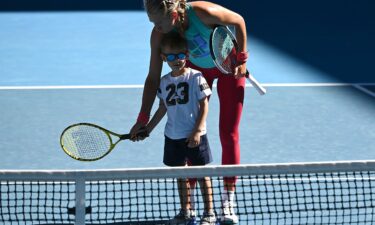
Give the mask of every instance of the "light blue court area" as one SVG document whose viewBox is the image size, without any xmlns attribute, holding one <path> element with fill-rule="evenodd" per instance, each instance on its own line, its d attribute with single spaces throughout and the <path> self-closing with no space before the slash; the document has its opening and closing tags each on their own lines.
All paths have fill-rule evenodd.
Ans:
<svg viewBox="0 0 375 225">
<path fill-rule="evenodd" d="M 78 12 L 0 13 L 0 23 L 1 27 L 0 34 L 0 86 L 28 86 L 51 85 L 124 85 L 143 84 L 148 70 L 150 39 L 149 35 L 153 26 L 144 12 L 125 12 Z M 298 61 L 269 46 L 260 40 L 250 36 L 247 41 L 250 54 L 249 67 L 260 82 L 267 83 L 275 83 L 338 82 L 322 72 Z"/>
<path fill-rule="evenodd" d="M 106 157 L 96 162 L 84 163 L 72 160 L 59 147 L 59 136 L 63 129 L 72 123 L 83 122 L 95 123 L 118 133 L 127 133 L 133 124 L 140 108 L 142 93 L 142 86 L 148 70 L 149 56 L 149 36 L 152 26 L 144 12 L 54 12 L 32 13 L 0 13 L 0 123 L 0 169 L 69 169 L 145 167 L 162 166 L 163 142 L 163 122 L 146 141 L 135 143 L 123 141 Z M 249 35 L 249 48 L 251 57 L 248 66 L 256 78 L 268 88 L 268 94 L 260 97 L 250 85 L 246 89 L 246 96 L 241 124 L 241 163 L 264 163 L 375 159 L 375 97 L 373 84 L 343 84 L 316 68 L 309 66 Z M 218 132 L 219 107 L 216 88 L 210 102 L 208 125 L 208 134 L 214 158 L 213 164 L 220 164 L 221 150 Z"/>
<path fill-rule="evenodd" d="M 130 84 L 139 83 L 145 78 L 145 72 L 148 68 L 149 40 L 148 34 L 151 30 L 151 25 L 148 21 L 146 14 L 137 12 L 93 13 L 83 13 L 77 12 L 65 13 L 61 12 L 53 13 L 0 13 L 0 20 L 1 28 L 0 35 L 0 49 L 1 53 L 0 58 L 0 72 L 2 76 L 0 85 L 63 85 Z"/>
</svg>

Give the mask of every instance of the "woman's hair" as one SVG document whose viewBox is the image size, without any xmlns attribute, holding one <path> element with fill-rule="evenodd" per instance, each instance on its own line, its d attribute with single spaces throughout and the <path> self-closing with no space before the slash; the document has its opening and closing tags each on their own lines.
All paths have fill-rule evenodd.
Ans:
<svg viewBox="0 0 375 225">
<path fill-rule="evenodd" d="M 168 47 L 172 49 L 187 49 L 187 43 L 186 39 L 177 32 L 173 32 L 173 31 L 163 35 L 160 45 L 161 49 Z"/>
<path fill-rule="evenodd" d="M 147 13 L 150 14 L 160 14 L 163 16 L 170 15 L 171 12 L 176 11 L 177 11 L 179 18 L 179 22 L 178 27 L 179 31 L 183 31 L 183 26 L 185 18 L 185 15 L 187 0 L 144 0 L 144 7 Z"/>
</svg>

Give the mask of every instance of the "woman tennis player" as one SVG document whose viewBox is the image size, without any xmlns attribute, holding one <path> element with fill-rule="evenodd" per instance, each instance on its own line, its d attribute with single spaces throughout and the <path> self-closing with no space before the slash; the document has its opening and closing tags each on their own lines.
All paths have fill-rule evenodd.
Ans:
<svg viewBox="0 0 375 225">
<path fill-rule="evenodd" d="M 203 1 L 199 1 L 187 3 L 186 0 L 144 0 L 144 5 L 150 21 L 155 25 L 151 33 L 151 53 L 149 70 L 144 87 L 141 109 L 137 121 L 129 132 L 134 136 L 133 140 L 136 140 L 136 133 L 142 129 L 149 121 L 149 116 L 156 96 L 161 74 L 163 61 L 160 57 L 160 44 L 163 34 L 170 32 L 179 32 L 187 39 L 188 43 L 189 59 L 186 65 L 192 68 L 201 71 L 211 88 L 214 80 L 217 79 L 217 88 L 220 105 L 220 113 L 219 130 L 222 149 L 222 165 L 240 164 L 239 126 L 242 110 L 244 97 L 247 51 L 246 45 L 247 39 L 245 22 L 242 16 L 228 9 L 214 3 Z M 232 77 L 222 73 L 216 68 L 210 53 L 209 41 L 213 28 L 218 25 L 230 25 L 235 27 L 239 50 L 237 57 L 238 64 Z M 224 179 L 224 187 L 222 209 L 219 216 L 222 223 L 231 224 L 238 223 L 238 218 L 235 214 L 233 206 L 235 189 L 236 177 L 228 177 Z"/>
</svg>

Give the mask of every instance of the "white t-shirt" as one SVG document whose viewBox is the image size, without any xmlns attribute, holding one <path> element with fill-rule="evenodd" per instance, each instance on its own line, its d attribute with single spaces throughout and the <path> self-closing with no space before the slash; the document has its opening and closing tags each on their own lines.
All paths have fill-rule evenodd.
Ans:
<svg viewBox="0 0 375 225">
<path fill-rule="evenodd" d="M 161 78 L 160 84 L 157 95 L 163 102 L 167 109 L 167 115 L 168 117 L 164 132 L 166 136 L 172 139 L 181 139 L 186 138 L 190 135 L 196 124 L 197 118 L 199 114 L 199 101 L 205 97 L 211 95 L 211 90 L 201 72 L 190 68 L 189 67 L 186 73 L 177 77 L 173 77 L 170 72 Z M 201 133 L 206 135 L 206 125 L 205 123 Z"/>
</svg>

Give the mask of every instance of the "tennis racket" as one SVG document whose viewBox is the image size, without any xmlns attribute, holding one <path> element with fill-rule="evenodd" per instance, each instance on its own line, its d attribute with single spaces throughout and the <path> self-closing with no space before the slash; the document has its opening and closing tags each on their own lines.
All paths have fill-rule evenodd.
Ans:
<svg viewBox="0 0 375 225">
<path fill-rule="evenodd" d="M 228 27 L 224 26 L 216 26 L 213 31 L 210 38 L 210 47 L 211 55 L 217 68 L 224 74 L 233 74 L 235 68 L 237 64 L 237 59 L 236 55 L 238 50 L 238 45 L 235 37 Z M 266 94 L 266 89 L 260 85 L 258 81 L 250 74 L 248 70 L 246 72 L 246 77 L 257 91 L 262 95 Z"/>
<path fill-rule="evenodd" d="M 65 129 L 62 133 L 60 137 L 60 144 L 65 153 L 74 159 L 81 161 L 93 161 L 98 160 L 102 158 L 111 152 L 119 142 L 123 140 L 130 139 L 130 134 L 126 134 L 120 135 L 103 128 L 97 125 L 88 123 L 79 123 L 71 125 Z M 145 137 L 148 136 L 146 132 L 142 132 L 137 135 Z"/>
</svg>

